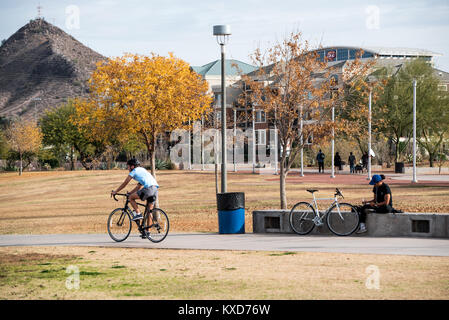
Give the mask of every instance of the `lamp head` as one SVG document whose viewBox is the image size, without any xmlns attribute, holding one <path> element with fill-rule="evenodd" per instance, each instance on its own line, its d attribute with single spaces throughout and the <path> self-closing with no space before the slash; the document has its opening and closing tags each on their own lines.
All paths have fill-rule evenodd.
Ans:
<svg viewBox="0 0 449 320">
<path fill-rule="evenodd" d="M 217 25 L 213 26 L 213 35 L 217 37 L 217 40 L 218 44 L 223 45 L 225 45 L 228 41 L 231 34 L 231 29 L 229 25 Z"/>
</svg>

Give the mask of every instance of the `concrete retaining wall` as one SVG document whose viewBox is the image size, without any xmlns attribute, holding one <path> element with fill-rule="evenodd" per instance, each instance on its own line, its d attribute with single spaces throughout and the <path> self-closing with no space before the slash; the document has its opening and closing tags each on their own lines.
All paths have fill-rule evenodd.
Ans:
<svg viewBox="0 0 449 320">
<path fill-rule="evenodd" d="M 368 232 L 358 235 L 354 233 L 353 236 L 395 237 L 420 237 L 443 238 L 449 238 L 449 213 L 408 213 L 386 214 L 377 214 L 373 213 L 367 215 L 367 219 L 366 223 Z M 294 233 L 289 224 L 289 210 L 261 210 L 259 211 L 253 211 L 253 233 Z M 333 235 L 325 223 L 322 227 L 315 227 L 311 234 L 320 235 Z"/>
</svg>

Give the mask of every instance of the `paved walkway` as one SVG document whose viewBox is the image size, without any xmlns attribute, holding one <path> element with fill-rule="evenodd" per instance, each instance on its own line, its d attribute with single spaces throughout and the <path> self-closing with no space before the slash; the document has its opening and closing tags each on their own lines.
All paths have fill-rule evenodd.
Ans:
<svg viewBox="0 0 449 320">
<path fill-rule="evenodd" d="M 194 233 L 190 234 L 174 233 L 169 235 L 162 243 L 153 243 L 134 234 L 122 243 L 117 243 L 110 239 L 107 234 L 66 234 L 44 235 L 0 235 L 0 246 L 82 246 L 152 248 L 179 249 L 202 249 L 211 250 L 274 251 L 319 252 L 370 254 L 416 255 L 435 256 L 449 256 L 449 239 L 411 238 L 348 237 L 322 236 L 301 236 L 285 234 L 254 234 L 222 235 L 215 233 Z"/>
</svg>

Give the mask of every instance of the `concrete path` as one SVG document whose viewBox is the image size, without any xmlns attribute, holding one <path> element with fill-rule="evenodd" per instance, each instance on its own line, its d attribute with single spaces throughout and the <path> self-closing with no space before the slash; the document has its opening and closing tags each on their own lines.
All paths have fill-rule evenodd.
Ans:
<svg viewBox="0 0 449 320">
<path fill-rule="evenodd" d="M 117 243 L 110 239 L 107 234 L 66 234 L 44 235 L 0 235 L 0 246 L 83 246 L 153 248 L 180 249 L 197 249 L 218 250 L 269 251 L 324 252 L 370 254 L 420 255 L 431 256 L 449 256 L 449 239 L 409 238 L 350 237 L 322 236 L 301 236 L 285 234 L 253 234 L 223 235 L 215 233 L 200 233 L 190 234 L 174 233 L 169 235 L 162 243 L 153 243 L 134 234 L 122 243 Z"/>
</svg>

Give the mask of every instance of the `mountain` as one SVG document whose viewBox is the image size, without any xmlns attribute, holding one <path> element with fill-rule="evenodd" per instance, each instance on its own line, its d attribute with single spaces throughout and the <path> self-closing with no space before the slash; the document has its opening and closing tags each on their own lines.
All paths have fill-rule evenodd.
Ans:
<svg viewBox="0 0 449 320">
<path fill-rule="evenodd" d="M 64 31 L 42 19 L 34 19 L 21 28 L 9 38 L 0 45 L 0 116 L 5 117 L 19 116 L 26 118 L 35 117 L 39 119 L 45 109 L 59 106 L 69 98 L 86 96 L 88 92 L 87 80 L 94 69 L 97 62 L 107 58 L 85 46 Z"/>
</svg>

